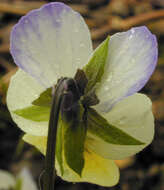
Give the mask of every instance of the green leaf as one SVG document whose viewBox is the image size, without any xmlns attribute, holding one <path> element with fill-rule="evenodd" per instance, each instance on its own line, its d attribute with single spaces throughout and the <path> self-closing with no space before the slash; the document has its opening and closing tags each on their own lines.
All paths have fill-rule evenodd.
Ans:
<svg viewBox="0 0 164 190">
<path fill-rule="evenodd" d="M 47 90 L 40 94 L 39 98 L 38 98 L 31 103 L 34 105 L 41 106 L 50 107 L 51 106 L 52 96 L 52 88 L 48 88 Z"/>
<path fill-rule="evenodd" d="M 14 113 L 26 119 L 38 122 L 44 121 L 48 121 L 49 119 L 50 112 L 50 108 L 48 107 L 34 106 L 30 106 L 22 109 L 20 109 L 13 111 Z"/>
<path fill-rule="evenodd" d="M 61 115 L 59 116 L 58 127 L 57 131 L 56 144 L 56 156 L 60 169 L 60 170 L 62 177 L 64 173 L 63 164 L 63 155 L 62 157 L 63 149 L 63 135 L 62 126 L 63 124 L 61 119 Z"/>
<path fill-rule="evenodd" d="M 15 187 L 12 189 L 17 190 L 22 190 L 22 179 L 18 178 L 16 181 Z"/>
<path fill-rule="evenodd" d="M 69 122 L 63 122 L 64 146 L 64 155 L 67 163 L 69 167 L 79 175 L 81 176 L 82 170 L 84 166 L 84 146 L 86 135 L 86 128 L 85 121 L 83 121 L 81 115 L 78 119 L 76 118 Z M 80 112 L 79 115 L 81 114 Z"/>
<path fill-rule="evenodd" d="M 88 83 L 86 89 L 86 93 L 90 91 L 95 85 L 97 83 L 101 82 L 102 77 L 104 73 L 104 70 L 106 63 L 108 53 L 109 37 L 107 37 L 107 39 L 95 50 L 93 55 L 89 62 L 83 69 L 87 77 L 88 81 Z"/>
<path fill-rule="evenodd" d="M 104 140 L 105 141 L 112 144 L 123 145 L 143 145 L 144 143 L 136 139 L 123 131 L 112 125 L 108 123 L 109 122 L 100 115 L 93 109 L 90 108 L 88 111 L 88 131 Z"/>
</svg>

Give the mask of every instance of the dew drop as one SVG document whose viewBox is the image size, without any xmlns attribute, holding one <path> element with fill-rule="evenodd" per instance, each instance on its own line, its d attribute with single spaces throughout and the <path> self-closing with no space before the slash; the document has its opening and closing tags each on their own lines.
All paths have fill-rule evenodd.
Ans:
<svg viewBox="0 0 164 190">
<path fill-rule="evenodd" d="M 24 39 L 22 39 L 21 42 L 25 43 L 27 41 Z"/>
<path fill-rule="evenodd" d="M 135 32 L 135 30 L 133 29 L 131 29 L 131 33 L 134 34 Z"/>
<path fill-rule="evenodd" d="M 119 122 L 120 126 L 121 125 L 124 123 L 121 119 Z"/>
<path fill-rule="evenodd" d="M 34 95 L 35 99 L 38 98 L 38 94 L 36 94 Z"/>
<path fill-rule="evenodd" d="M 25 22 L 26 25 L 28 22 L 27 18 L 24 22 Z"/>
<path fill-rule="evenodd" d="M 80 63 L 80 58 L 78 58 L 76 59 L 77 63 Z"/>
<path fill-rule="evenodd" d="M 75 28 L 74 32 L 76 33 L 79 32 L 78 28 Z"/>
<path fill-rule="evenodd" d="M 82 43 L 81 42 L 80 47 L 85 47 L 85 45 L 86 44 Z"/>
<path fill-rule="evenodd" d="M 67 12 L 66 11 L 64 8 L 62 12 L 63 14 Z"/>
<path fill-rule="evenodd" d="M 58 22 L 62 21 L 60 19 L 56 19 L 56 22 L 60 23 Z"/>
<path fill-rule="evenodd" d="M 135 59 L 133 57 L 131 60 L 132 64 L 135 64 Z"/>
<path fill-rule="evenodd" d="M 105 87 L 105 90 L 108 91 L 110 89 L 107 87 Z"/>
<path fill-rule="evenodd" d="M 129 37 L 129 39 L 132 39 L 133 35 L 131 34 Z"/>
<path fill-rule="evenodd" d="M 112 72 L 108 77 L 107 80 L 107 82 L 110 82 L 112 80 L 113 76 Z"/>
<path fill-rule="evenodd" d="M 56 64 L 55 67 L 56 70 L 59 70 L 59 65 Z"/>
</svg>

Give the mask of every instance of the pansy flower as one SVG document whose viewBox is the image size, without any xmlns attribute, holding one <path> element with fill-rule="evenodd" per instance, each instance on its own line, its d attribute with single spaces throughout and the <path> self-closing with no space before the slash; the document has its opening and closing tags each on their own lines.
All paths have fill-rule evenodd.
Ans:
<svg viewBox="0 0 164 190">
<path fill-rule="evenodd" d="M 69 117 L 65 120 L 60 113 L 58 126 L 60 129 L 57 134 L 56 163 L 57 174 L 65 180 L 73 182 L 88 182 L 98 184 L 104 186 L 112 186 L 118 183 L 119 177 L 119 170 L 114 160 L 123 159 L 135 154 L 151 143 L 154 133 L 154 120 L 152 112 L 152 105 L 150 99 L 146 96 L 137 92 L 144 86 L 154 71 L 157 61 L 157 43 L 156 38 L 145 26 L 139 27 L 135 27 L 127 31 L 115 34 L 108 38 L 94 50 L 93 49 L 89 30 L 82 17 L 65 4 L 56 2 L 45 5 L 39 9 L 32 11 L 20 19 L 13 29 L 11 35 L 11 45 L 10 50 L 16 64 L 19 68 L 17 72 L 12 78 L 9 87 L 7 97 L 7 104 L 12 117 L 17 124 L 25 133 L 23 139 L 36 147 L 45 155 L 46 149 L 48 122 L 50 113 L 52 94 L 54 91 L 54 87 L 62 77 L 72 78 L 81 93 L 77 99 L 77 103 L 79 110 L 75 109 L 77 126 L 72 127 L 69 123 Z M 71 106 L 72 99 L 69 96 L 65 106 Z M 83 117 L 85 112 L 85 123 Z"/>
</svg>

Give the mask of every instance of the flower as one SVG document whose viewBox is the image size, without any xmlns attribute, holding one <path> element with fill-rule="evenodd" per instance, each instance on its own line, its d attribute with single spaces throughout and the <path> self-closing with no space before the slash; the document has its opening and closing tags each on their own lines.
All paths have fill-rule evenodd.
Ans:
<svg viewBox="0 0 164 190">
<path fill-rule="evenodd" d="M 37 190 L 37 187 L 28 169 L 27 168 L 23 168 L 16 178 L 11 174 L 8 172 L 4 170 L 0 170 L 0 177 L 1 181 L 0 185 L 0 189 L 13 189 L 18 190 L 16 189 L 25 190 L 31 189 L 32 190 Z"/>
<path fill-rule="evenodd" d="M 56 84 L 58 79 L 62 77 L 74 77 L 78 69 L 84 69 L 89 83 L 93 90 L 94 94 L 99 101 L 99 104 L 94 104 L 93 109 L 88 109 L 88 124 L 87 133 L 84 144 L 84 166 L 80 177 L 70 166 L 66 158 L 62 153 L 63 165 L 63 174 L 61 173 L 59 160 L 56 161 L 57 174 L 65 180 L 75 182 L 88 182 L 98 184 L 104 186 L 113 186 L 119 181 L 119 170 L 114 160 L 125 158 L 135 154 L 151 143 L 154 133 L 154 120 L 151 108 L 152 104 L 149 98 L 143 94 L 137 93 L 146 83 L 155 69 L 158 54 L 156 37 L 144 26 L 132 28 L 126 32 L 117 33 L 109 38 L 93 52 L 89 30 L 82 17 L 65 4 L 56 2 L 45 5 L 42 8 L 32 11 L 25 16 L 21 18 L 17 25 L 13 28 L 11 35 L 11 53 L 19 69 L 16 74 L 12 77 L 9 87 L 7 97 L 7 104 L 10 112 L 13 119 L 25 133 L 23 139 L 36 147 L 45 155 L 46 150 L 48 119 L 50 108 L 46 106 L 44 107 L 34 106 L 33 102 L 40 97 L 43 92 Z M 75 156 L 72 162 L 76 162 L 77 158 Z M 46 94 L 47 101 L 51 97 Z"/>
</svg>

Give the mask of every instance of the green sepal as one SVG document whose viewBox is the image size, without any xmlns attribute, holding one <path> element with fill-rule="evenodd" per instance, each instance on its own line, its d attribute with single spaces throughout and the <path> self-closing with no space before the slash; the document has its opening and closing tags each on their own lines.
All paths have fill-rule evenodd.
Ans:
<svg viewBox="0 0 164 190">
<path fill-rule="evenodd" d="M 39 98 L 38 98 L 32 102 L 33 105 L 46 107 L 50 107 L 51 106 L 52 98 L 52 88 L 49 88 L 47 89 L 43 92 L 40 94 Z"/>
<path fill-rule="evenodd" d="M 38 122 L 44 121 L 48 121 L 49 120 L 50 112 L 50 107 L 46 107 L 36 106 L 33 105 L 22 109 L 18 109 L 13 111 L 14 113 L 26 119 Z"/>
<path fill-rule="evenodd" d="M 75 118 L 69 122 L 63 122 L 63 128 L 64 138 L 63 136 L 64 142 L 64 154 L 66 162 L 70 168 L 80 176 L 81 176 L 83 168 L 84 168 L 84 147 L 86 135 L 86 126 L 85 122 L 82 118 L 83 111 L 80 111 L 79 113 L 79 117 L 77 118 Z"/>
<path fill-rule="evenodd" d="M 104 72 L 105 67 L 108 54 L 108 49 L 109 41 L 110 37 L 108 36 L 106 40 L 99 46 L 98 47 L 94 52 L 94 53 L 89 62 L 83 69 L 85 73 L 88 80 L 88 83 L 86 88 L 85 93 L 87 93 L 97 84 L 95 83 L 100 83 Z"/>
<path fill-rule="evenodd" d="M 59 115 L 58 126 L 57 130 L 56 143 L 56 156 L 59 166 L 61 175 L 62 177 L 64 173 L 63 164 L 63 132 L 62 128 L 63 130 L 62 124 L 63 126 L 63 123 L 61 119 L 61 114 Z"/>
<path fill-rule="evenodd" d="M 16 183 L 13 189 L 14 190 L 22 190 L 22 179 L 20 178 L 19 177 L 16 181 Z"/>
<path fill-rule="evenodd" d="M 141 145 L 146 144 L 136 139 L 120 129 L 108 123 L 109 122 L 105 119 L 93 109 L 89 108 L 91 109 L 88 109 L 88 126 L 87 130 L 91 133 L 99 137 L 105 141 L 111 144 L 124 145 Z"/>
</svg>

